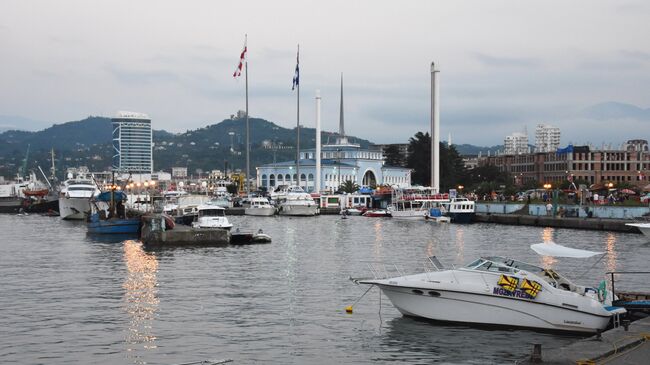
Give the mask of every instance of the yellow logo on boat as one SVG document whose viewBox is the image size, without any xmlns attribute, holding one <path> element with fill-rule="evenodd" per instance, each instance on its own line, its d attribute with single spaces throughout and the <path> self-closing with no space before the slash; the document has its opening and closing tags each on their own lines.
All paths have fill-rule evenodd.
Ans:
<svg viewBox="0 0 650 365">
<path fill-rule="evenodd" d="M 504 289 L 511 292 L 514 291 L 517 287 L 519 283 L 519 279 L 516 277 L 509 276 L 505 275 L 502 274 L 498 282 L 498 285 L 502 287 Z"/>
<path fill-rule="evenodd" d="M 521 285 L 520 289 L 529 295 L 534 298 L 541 292 L 542 288 L 541 284 L 535 281 L 524 279 Z"/>
</svg>

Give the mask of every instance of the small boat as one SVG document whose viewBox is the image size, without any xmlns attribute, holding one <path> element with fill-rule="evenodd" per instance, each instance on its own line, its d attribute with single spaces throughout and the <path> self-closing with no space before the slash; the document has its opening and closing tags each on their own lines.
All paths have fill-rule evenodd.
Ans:
<svg viewBox="0 0 650 365">
<path fill-rule="evenodd" d="M 360 208 L 354 207 L 349 208 L 345 209 L 346 214 L 352 216 L 359 216 L 363 214 L 366 210 Z"/>
<path fill-rule="evenodd" d="M 636 227 L 641 233 L 645 235 L 646 239 L 650 241 L 650 223 L 628 223 L 625 225 L 629 226 Z"/>
<path fill-rule="evenodd" d="M 475 202 L 465 198 L 453 198 L 448 202 L 442 204 L 446 211 L 446 215 L 450 218 L 452 223 L 470 223 L 473 221 L 475 214 Z"/>
<path fill-rule="evenodd" d="M 442 208 L 431 208 L 426 216 L 425 215 L 426 220 L 435 222 L 440 223 L 446 223 L 451 222 L 451 218 L 447 216 L 443 215 L 442 209 L 444 208 L 440 207 Z"/>
<path fill-rule="evenodd" d="M 377 210 L 368 210 L 362 214 L 362 216 L 367 217 L 391 217 L 390 213 L 389 213 L 385 210 L 379 209 Z"/>
<path fill-rule="evenodd" d="M 625 313 L 625 309 L 612 306 L 614 297 L 604 281 L 596 288 L 577 285 L 553 270 L 501 256 L 482 257 L 461 268 L 445 269 L 435 256 L 428 259 L 434 271 L 395 277 L 354 280 L 358 283 L 378 286 L 403 315 L 426 318 L 432 320 L 483 325 L 491 325 L 586 333 L 595 333 L 604 329 L 615 319 Z M 530 245 L 533 250 L 541 255 L 557 257 L 590 257 L 603 253 L 569 248 L 552 243 Z"/>
<path fill-rule="evenodd" d="M 198 213 L 196 221 L 192 222 L 192 228 L 219 228 L 223 229 L 230 230 L 233 226 L 228 220 L 225 214 L 225 208 L 217 205 L 214 205 L 209 202 L 208 203 L 201 205 L 196 208 Z"/>
<path fill-rule="evenodd" d="M 245 215 L 258 216 L 271 216 L 275 215 L 276 211 L 275 207 L 271 205 L 267 198 L 260 197 L 255 197 L 250 199 L 250 204 L 245 210 Z"/>
<path fill-rule="evenodd" d="M 231 244 L 236 245 L 254 244 L 267 243 L 271 243 L 272 240 L 270 235 L 266 234 L 260 228 L 257 233 L 249 232 L 240 232 L 238 228 L 236 231 L 231 234 Z"/>
</svg>

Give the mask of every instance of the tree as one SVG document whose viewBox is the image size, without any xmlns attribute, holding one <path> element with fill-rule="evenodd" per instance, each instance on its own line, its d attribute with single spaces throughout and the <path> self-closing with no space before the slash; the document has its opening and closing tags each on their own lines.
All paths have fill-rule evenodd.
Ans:
<svg viewBox="0 0 650 365">
<path fill-rule="evenodd" d="M 385 147 L 383 151 L 385 159 L 385 164 L 389 166 L 404 167 L 405 163 L 403 156 L 400 151 L 399 146 L 395 145 L 390 145 Z"/>
<path fill-rule="evenodd" d="M 409 155 L 407 159 L 407 167 L 413 169 L 412 178 L 412 183 L 426 186 L 430 185 L 431 171 L 431 136 L 427 133 L 417 132 L 415 136 L 410 138 L 408 147 Z M 440 143 L 439 147 L 440 155 L 440 190 L 445 191 L 460 185 L 466 185 L 467 173 L 461 157 L 454 146 L 449 146 L 445 143 Z"/>
<path fill-rule="evenodd" d="M 359 190 L 359 185 L 350 180 L 346 180 L 344 183 L 339 186 L 338 190 L 345 193 L 353 193 Z"/>
</svg>

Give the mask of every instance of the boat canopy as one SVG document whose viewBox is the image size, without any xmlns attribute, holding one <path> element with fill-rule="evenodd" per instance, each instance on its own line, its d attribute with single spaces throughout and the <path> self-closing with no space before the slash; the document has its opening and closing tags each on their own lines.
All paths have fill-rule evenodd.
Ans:
<svg viewBox="0 0 650 365">
<path fill-rule="evenodd" d="M 545 242 L 531 245 L 530 247 L 537 253 L 544 256 L 560 257 L 577 258 L 586 258 L 594 256 L 603 254 L 603 252 L 599 252 L 577 249 L 567 247 L 557 244 L 553 242 Z"/>
<path fill-rule="evenodd" d="M 108 192 L 104 192 L 98 195 L 96 198 L 97 201 L 110 202 L 111 200 L 111 193 L 109 190 Z M 122 201 L 127 200 L 127 197 L 125 193 L 121 191 L 115 191 L 114 193 L 113 191 L 115 201 Z"/>
</svg>

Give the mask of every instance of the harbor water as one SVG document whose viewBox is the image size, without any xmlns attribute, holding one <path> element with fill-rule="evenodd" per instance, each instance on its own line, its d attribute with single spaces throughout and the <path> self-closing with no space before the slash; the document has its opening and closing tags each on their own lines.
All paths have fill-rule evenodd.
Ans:
<svg viewBox="0 0 650 365">
<path fill-rule="evenodd" d="M 445 266 L 466 264 L 481 255 L 504 255 L 553 268 L 584 284 L 597 286 L 606 271 L 646 270 L 650 247 L 643 235 L 624 233 L 483 224 L 464 225 L 409 222 L 379 218 L 323 216 L 309 218 L 236 216 L 228 218 L 237 228 L 256 230 L 260 228 L 273 237 L 273 243 L 260 245 L 146 250 L 136 241 L 87 236 L 84 223 L 62 221 L 56 217 L 0 215 L 2 254 L 0 258 L 0 362 L 22 364 L 177 364 L 209 360 L 232 359 L 234 364 L 267 363 L 300 364 L 424 363 L 478 364 L 491 363 L 512 363 L 529 354 L 533 343 L 541 343 L 544 352 L 576 341 L 576 337 L 523 330 L 484 329 L 422 321 L 403 317 L 375 287 L 354 306 L 354 314 L 345 313 L 345 307 L 354 303 L 368 287 L 356 285 L 347 278 L 370 275 L 363 261 L 381 261 L 397 264 L 403 271 L 421 272 L 427 256 L 436 255 Z M 529 247 L 532 243 L 551 241 L 572 247 L 607 252 L 602 260 L 554 259 L 539 257 Z M 623 277 L 616 289 L 650 290 L 647 277 Z"/>
</svg>

